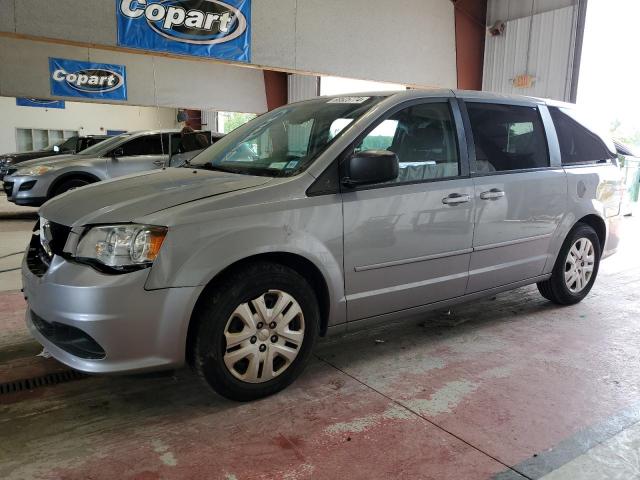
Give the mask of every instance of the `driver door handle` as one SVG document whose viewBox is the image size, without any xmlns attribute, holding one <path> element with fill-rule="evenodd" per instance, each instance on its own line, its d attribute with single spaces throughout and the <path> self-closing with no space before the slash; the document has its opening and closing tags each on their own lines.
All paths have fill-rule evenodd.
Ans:
<svg viewBox="0 0 640 480">
<path fill-rule="evenodd" d="M 153 164 L 158 166 L 162 166 L 164 165 L 164 161 L 160 160 L 157 160 L 153 161 Z"/>
<path fill-rule="evenodd" d="M 466 203 L 470 202 L 470 196 L 466 194 L 462 195 L 457 193 L 453 193 L 448 196 L 442 199 L 442 204 L 454 206 L 459 204 Z"/>
<path fill-rule="evenodd" d="M 480 198 L 484 200 L 496 200 L 500 198 L 505 196 L 505 192 L 501 190 L 495 188 L 488 191 L 483 192 L 480 194 Z"/>
</svg>

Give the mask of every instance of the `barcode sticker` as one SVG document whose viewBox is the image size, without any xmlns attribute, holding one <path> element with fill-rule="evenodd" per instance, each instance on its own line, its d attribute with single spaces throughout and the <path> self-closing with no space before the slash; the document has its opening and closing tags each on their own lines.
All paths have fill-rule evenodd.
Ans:
<svg viewBox="0 0 640 480">
<path fill-rule="evenodd" d="M 348 97 L 337 97 L 333 98 L 326 103 L 354 104 L 360 104 L 364 102 L 370 98 L 371 97 L 346 96 Z"/>
</svg>

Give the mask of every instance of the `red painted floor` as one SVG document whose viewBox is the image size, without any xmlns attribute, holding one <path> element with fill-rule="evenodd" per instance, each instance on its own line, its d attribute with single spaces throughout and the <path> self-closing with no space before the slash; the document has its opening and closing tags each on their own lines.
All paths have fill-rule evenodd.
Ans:
<svg viewBox="0 0 640 480">
<path fill-rule="evenodd" d="M 186 370 L 172 374 L 120 377 L 93 377 L 13 395 L 0 395 L 0 479 L 184 479 L 199 478 L 244 479 L 333 479 L 338 478 L 485 479 L 530 460 L 640 401 L 640 305 L 636 291 L 640 281 L 640 261 L 628 241 L 619 254 L 604 262 L 594 290 L 582 304 L 565 308 L 552 307 L 532 286 L 446 312 L 435 312 L 420 322 L 400 323 L 319 343 L 314 361 L 302 377 L 284 393 L 256 402 L 241 405 L 219 398 Z M 40 348 L 30 340 L 22 323 L 24 305 L 19 292 L 0 293 L 0 383 L 64 369 L 54 361 L 35 356 Z"/>
</svg>

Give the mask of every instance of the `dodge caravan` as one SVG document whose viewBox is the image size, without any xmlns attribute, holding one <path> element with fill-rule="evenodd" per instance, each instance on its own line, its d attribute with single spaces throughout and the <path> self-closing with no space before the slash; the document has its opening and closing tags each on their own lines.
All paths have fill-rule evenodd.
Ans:
<svg viewBox="0 0 640 480">
<path fill-rule="evenodd" d="M 218 393 L 236 400 L 256 399 L 283 389 L 301 373 L 317 337 L 382 322 L 423 315 L 426 311 L 476 299 L 533 283 L 547 300 L 563 306 L 581 301 L 593 287 L 601 258 L 616 250 L 621 190 L 613 143 L 589 129 L 572 105 L 532 98 L 496 96 L 471 91 L 413 91 L 318 98 L 278 108 L 241 126 L 179 168 L 164 168 L 82 187 L 56 197 L 43 205 L 22 267 L 28 326 L 33 336 L 58 360 L 78 370 L 96 373 L 116 373 L 173 368 L 188 362 Z"/>
</svg>

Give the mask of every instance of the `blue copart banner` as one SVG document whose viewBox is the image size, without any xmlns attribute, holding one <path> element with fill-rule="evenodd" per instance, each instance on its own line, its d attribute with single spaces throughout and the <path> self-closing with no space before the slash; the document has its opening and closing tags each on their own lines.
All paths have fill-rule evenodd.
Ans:
<svg viewBox="0 0 640 480">
<path fill-rule="evenodd" d="M 118 37 L 118 45 L 127 47 L 243 62 L 250 62 L 250 44 L 251 4 L 249 0 L 116 0 L 116 9 Z"/>
<path fill-rule="evenodd" d="M 97 63 L 56 58 L 49 58 L 49 62 L 51 93 L 56 96 L 75 97 L 110 100 L 127 100 L 126 75 L 126 69 L 124 65 Z"/>
<path fill-rule="evenodd" d="M 42 108 L 61 109 L 65 109 L 65 102 L 60 100 L 55 100 L 32 98 L 16 98 L 16 105 L 18 106 L 35 107 Z"/>
</svg>

